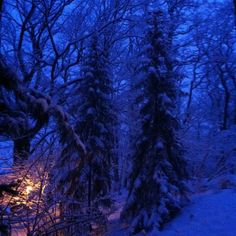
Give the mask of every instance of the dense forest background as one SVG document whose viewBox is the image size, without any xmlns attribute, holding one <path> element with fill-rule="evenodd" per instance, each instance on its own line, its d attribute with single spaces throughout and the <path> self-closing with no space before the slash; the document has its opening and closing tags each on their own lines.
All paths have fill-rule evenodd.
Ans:
<svg viewBox="0 0 236 236">
<path fill-rule="evenodd" d="M 156 235 L 190 203 L 193 195 L 209 191 L 236 187 L 235 167 L 236 143 L 236 2 L 231 0 L 85 0 L 1 0 L 0 5 L 0 227 L 0 235 L 69 235 L 115 235 L 114 226 L 124 230 L 121 235 L 152 232 Z"/>
</svg>

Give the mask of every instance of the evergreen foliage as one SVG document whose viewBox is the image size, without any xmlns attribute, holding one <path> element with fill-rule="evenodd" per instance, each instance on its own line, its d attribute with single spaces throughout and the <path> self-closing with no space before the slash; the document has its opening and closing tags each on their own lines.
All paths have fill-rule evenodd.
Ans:
<svg viewBox="0 0 236 236">
<path fill-rule="evenodd" d="M 132 222 L 132 233 L 136 233 L 142 230 L 150 231 L 155 226 L 160 229 L 168 221 L 180 210 L 182 202 L 183 190 L 183 181 L 187 175 L 185 169 L 185 163 L 182 157 L 181 147 L 177 138 L 177 131 L 179 127 L 174 111 L 175 107 L 176 88 L 173 73 L 171 59 L 168 52 L 170 50 L 167 35 L 163 23 L 163 15 L 161 11 L 150 14 L 147 24 L 147 31 L 145 39 L 144 49 L 140 56 L 141 63 L 139 71 L 139 77 L 137 80 L 137 103 L 140 108 L 141 129 L 139 138 L 135 145 L 135 149 L 128 197 L 126 205 L 123 212 L 123 219 Z"/>
<path fill-rule="evenodd" d="M 80 135 L 82 140 L 86 145 L 89 160 L 87 165 L 84 169 L 84 174 L 86 182 L 88 186 L 88 203 L 90 206 L 92 201 L 94 204 L 102 201 L 104 203 L 108 200 L 107 196 L 111 188 L 112 178 L 112 164 L 115 157 L 114 148 L 115 137 L 113 132 L 116 119 L 114 112 L 114 108 L 112 104 L 112 97 L 113 91 L 111 77 L 109 70 L 108 52 L 102 48 L 98 40 L 96 33 L 92 38 L 91 42 L 89 46 L 82 70 L 82 74 L 83 80 L 80 84 L 79 89 L 79 103 L 78 120 L 76 126 L 76 130 Z"/>
</svg>

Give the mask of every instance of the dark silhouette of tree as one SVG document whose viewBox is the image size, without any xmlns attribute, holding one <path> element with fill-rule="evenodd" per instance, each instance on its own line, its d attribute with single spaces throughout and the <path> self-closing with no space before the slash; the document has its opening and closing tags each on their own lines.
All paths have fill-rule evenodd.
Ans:
<svg viewBox="0 0 236 236">
<path fill-rule="evenodd" d="M 112 105 L 112 95 L 113 91 L 111 77 L 109 70 L 108 52 L 105 51 L 101 44 L 97 35 L 95 34 L 92 38 L 87 54 L 85 57 L 84 64 L 82 70 L 82 77 L 84 78 L 81 82 L 78 89 L 79 99 L 78 120 L 76 125 L 76 129 L 81 138 L 86 145 L 87 150 L 89 154 L 89 162 L 87 167 L 85 167 L 86 178 L 88 182 L 88 205 L 105 203 L 105 200 L 109 200 L 108 194 L 109 194 L 113 177 L 111 176 L 112 172 L 112 163 L 115 157 L 114 150 L 115 141 L 113 132 L 116 119 L 113 106 Z"/>
<path fill-rule="evenodd" d="M 181 207 L 184 188 L 183 182 L 187 176 L 186 168 L 186 164 L 182 156 L 182 150 L 177 138 L 177 132 L 179 125 L 175 115 L 175 99 L 177 90 L 175 84 L 171 60 L 168 50 L 169 43 L 165 31 L 166 30 L 163 19 L 163 12 L 153 12 L 148 19 L 146 38 L 144 44 L 144 50 L 140 57 L 141 64 L 137 81 L 137 103 L 140 108 L 141 129 L 138 140 L 135 145 L 135 151 L 133 157 L 133 164 L 131 172 L 131 182 L 129 188 L 129 195 L 122 215 L 124 219 L 131 223 L 131 233 L 137 233 L 143 230 L 148 231 L 153 229 L 153 227 L 162 228 L 164 224 L 177 214 Z"/>
</svg>

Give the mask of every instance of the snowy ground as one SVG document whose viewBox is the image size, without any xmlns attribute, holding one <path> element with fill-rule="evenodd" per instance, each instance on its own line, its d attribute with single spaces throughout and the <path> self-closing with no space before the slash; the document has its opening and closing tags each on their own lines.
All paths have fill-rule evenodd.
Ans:
<svg viewBox="0 0 236 236">
<path fill-rule="evenodd" d="M 236 236 L 236 190 L 227 189 L 225 190 L 221 190 L 217 192 L 207 192 L 200 194 L 194 196 L 191 204 L 185 208 L 184 208 L 182 213 L 168 225 L 166 227 L 164 231 L 160 232 L 154 232 L 144 235 L 153 236 Z M 106 235 L 111 236 L 123 236 L 128 235 L 126 229 L 122 229 L 122 226 L 119 225 L 118 220 L 113 219 L 112 227 L 110 228 L 110 232 Z"/>
</svg>

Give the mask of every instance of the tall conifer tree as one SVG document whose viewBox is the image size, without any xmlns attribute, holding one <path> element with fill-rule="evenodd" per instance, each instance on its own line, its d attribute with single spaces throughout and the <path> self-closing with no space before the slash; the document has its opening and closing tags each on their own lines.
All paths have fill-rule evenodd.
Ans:
<svg viewBox="0 0 236 236">
<path fill-rule="evenodd" d="M 86 145 L 88 150 L 88 166 L 84 169 L 85 177 L 88 187 L 88 205 L 99 203 L 100 205 L 102 200 L 109 200 L 109 192 L 111 187 L 112 173 L 111 169 L 114 158 L 114 144 L 115 140 L 113 131 L 114 129 L 114 125 L 116 121 L 114 109 L 112 103 L 112 97 L 113 89 L 112 82 L 109 70 L 109 52 L 103 48 L 99 41 L 98 37 L 94 35 L 89 46 L 82 71 L 83 80 L 80 85 L 79 89 L 80 105 L 79 104 L 78 121 L 76 127 L 78 133 L 80 134 L 81 138 Z M 103 201 L 104 204 L 107 201 Z"/>
<path fill-rule="evenodd" d="M 127 202 L 122 214 L 123 219 L 131 223 L 131 232 L 136 233 L 142 230 L 150 231 L 155 227 L 161 229 L 166 222 L 168 221 L 180 210 L 182 202 L 184 189 L 184 181 L 187 175 L 185 169 L 185 162 L 182 157 L 181 147 L 177 138 L 177 132 L 179 125 L 175 115 L 175 100 L 177 90 L 175 84 L 175 79 L 173 71 L 171 59 L 169 55 L 170 45 L 168 38 L 168 33 L 164 25 L 163 14 L 161 11 L 149 14 L 147 22 L 147 30 L 144 45 L 144 49 L 140 56 L 140 65 L 139 74 L 137 80 L 137 97 L 136 101 L 140 109 L 140 119 L 141 128 L 139 138 L 135 145 L 130 186 Z"/>
</svg>

